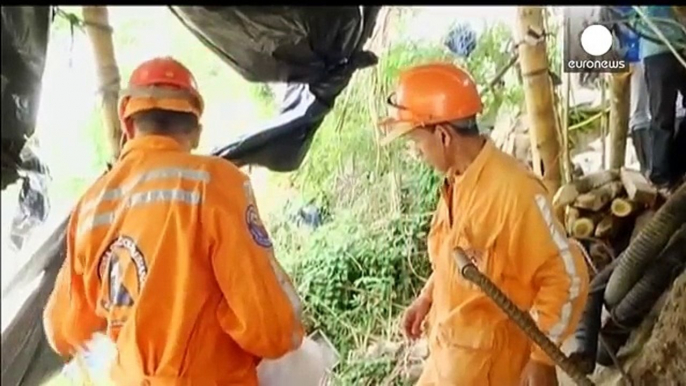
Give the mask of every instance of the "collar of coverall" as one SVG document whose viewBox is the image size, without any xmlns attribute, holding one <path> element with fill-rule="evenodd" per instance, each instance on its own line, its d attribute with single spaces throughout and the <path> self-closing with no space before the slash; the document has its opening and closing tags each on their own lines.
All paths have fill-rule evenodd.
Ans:
<svg viewBox="0 0 686 386">
<path fill-rule="evenodd" d="M 182 151 L 182 145 L 178 143 L 175 139 L 161 135 L 146 135 L 141 137 L 128 140 L 125 144 L 120 153 L 120 159 L 124 158 L 125 156 L 133 151 L 140 150 L 150 151 L 151 150 L 169 150 Z"/>
<path fill-rule="evenodd" d="M 475 159 L 467 168 L 464 173 L 458 174 L 451 169 L 446 175 L 444 186 L 444 190 L 455 187 L 459 184 L 460 187 L 470 187 L 475 185 L 484 167 L 491 158 L 494 153 L 495 145 L 490 138 L 485 138 L 485 142 L 483 147 Z"/>
</svg>

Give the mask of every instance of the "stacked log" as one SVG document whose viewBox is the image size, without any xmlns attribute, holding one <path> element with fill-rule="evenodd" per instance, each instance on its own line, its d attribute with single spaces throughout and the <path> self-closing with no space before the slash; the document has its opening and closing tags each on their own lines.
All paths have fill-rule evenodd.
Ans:
<svg viewBox="0 0 686 386">
<path fill-rule="evenodd" d="M 640 172 L 622 167 L 620 170 L 606 170 L 587 175 L 560 187 L 553 199 L 553 205 L 558 213 L 564 213 L 564 223 L 568 235 L 580 241 L 587 247 L 591 260 L 591 272 L 597 272 L 612 261 L 627 245 L 636 232 L 651 216 L 659 198 L 657 191 Z"/>
</svg>

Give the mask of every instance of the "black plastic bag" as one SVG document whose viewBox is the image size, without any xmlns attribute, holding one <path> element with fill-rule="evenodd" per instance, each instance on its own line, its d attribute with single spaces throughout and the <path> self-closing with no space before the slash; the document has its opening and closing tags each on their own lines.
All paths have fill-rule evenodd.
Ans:
<svg viewBox="0 0 686 386">
<path fill-rule="evenodd" d="M 371 35 L 380 7 L 341 6 L 337 7 L 174 7 L 170 9 L 189 30 L 247 80 L 254 82 L 284 82 L 288 84 L 286 96 L 282 102 L 279 116 L 238 141 L 217 148 L 213 153 L 240 165 L 257 164 L 275 171 L 290 171 L 298 168 L 306 155 L 315 133 L 334 104 L 336 98 L 347 85 L 355 70 L 376 64 L 377 59 L 373 53 L 363 51 L 363 46 Z"/>
<path fill-rule="evenodd" d="M 48 193 L 48 187 L 51 179 L 48 168 L 43 164 L 33 151 L 28 141 L 20 155 L 22 161 L 19 176 L 22 181 L 19 197 L 18 207 L 12 222 L 10 233 L 11 248 L 15 251 L 21 250 L 25 242 L 37 227 L 44 223 L 48 216 L 50 209 L 50 203 Z"/>
<path fill-rule="evenodd" d="M 50 6 L 2 6 L 0 12 L 2 19 L 1 33 L 2 48 L 1 71 L 2 135 L 2 190 L 20 177 L 18 171 L 21 167 L 20 153 L 26 141 L 34 132 L 39 102 L 41 83 L 46 58 L 51 12 Z"/>
</svg>

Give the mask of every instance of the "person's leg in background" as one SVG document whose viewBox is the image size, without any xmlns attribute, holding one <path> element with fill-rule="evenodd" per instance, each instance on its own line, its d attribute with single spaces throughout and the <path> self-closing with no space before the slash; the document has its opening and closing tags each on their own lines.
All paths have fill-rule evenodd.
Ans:
<svg viewBox="0 0 686 386">
<path fill-rule="evenodd" d="M 647 176 L 648 171 L 650 168 L 650 156 L 649 152 L 650 148 L 649 136 L 650 132 L 650 115 L 648 94 L 644 74 L 643 66 L 640 61 L 631 64 L 630 108 L 629 127 L 630 133 L 642 174 Z"/>
<path fill-rule="evenodd" d="M 674 147 L 675 109 L 678 90 L 682 70 L 686 71 L 670 51 L 646 57 L 643 62 L 648 93 L 651 117 L 651 158 L 649 176 L 652 183 L 659 187 L 667 187 L 673 182 L 674 174 L 669 161 L 673 161 L 672 151 Z"/>
</svg>

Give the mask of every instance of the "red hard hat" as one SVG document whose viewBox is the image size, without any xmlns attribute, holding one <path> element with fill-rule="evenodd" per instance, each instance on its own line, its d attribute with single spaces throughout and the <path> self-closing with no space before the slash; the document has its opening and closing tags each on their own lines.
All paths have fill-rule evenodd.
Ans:
<svg viewBox="0 0 686 386">
<path fill-rule="evenodd" d="M 383 141 L 386 143 L 405 134 L 415 128 L 423 126 L 473 117 L 482 111 L 482 103 L 474 80 L 467 71 L 451 63 L 433 63 L 410 68 L 401 72 L 396 92 L 389 97 L 388 102 L 394 109 L 392 117 L 386 119 L 379 124 L 388 131 Z"/>
<path fill-rule="evenodd" d="M 125 119 L 138 112 L 153 109 L 160 109 L 173 111 L 193 113 L 199 118 L 202 114 L 204 109 L 204 102 L 198 91 L 196 82 L 190 71 L 181 63 L 170 57 L 163 57 L 149 60 L 138 66 L 131 75 L 127 89 L 122 91 L 119 104 L 119 111 L 120 119 Z"/>
</svg>

